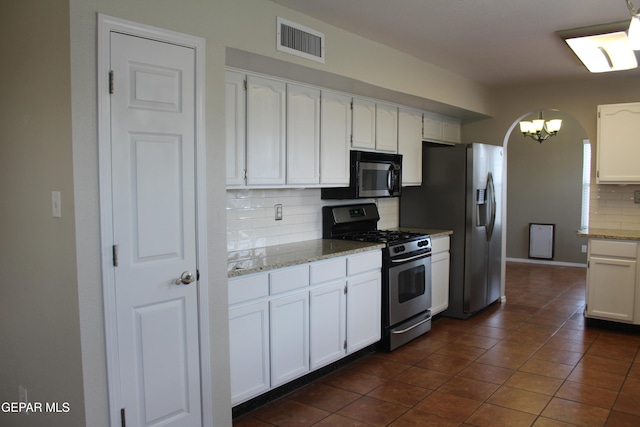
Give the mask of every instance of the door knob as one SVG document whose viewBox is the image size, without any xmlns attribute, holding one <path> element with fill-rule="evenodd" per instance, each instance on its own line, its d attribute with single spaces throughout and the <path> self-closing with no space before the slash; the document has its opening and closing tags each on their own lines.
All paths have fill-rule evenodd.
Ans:
<svg viewBox="0 0 640 427">
<path fill-rule="evenodd" d="M 180 277 L 180 278 L 176 279 L 175 284 L 178 285 L 183 284 L 187 285 L 195 281 L 195 276 L 191 273 L 188 271 L 184 271 Z"/>
</svg>

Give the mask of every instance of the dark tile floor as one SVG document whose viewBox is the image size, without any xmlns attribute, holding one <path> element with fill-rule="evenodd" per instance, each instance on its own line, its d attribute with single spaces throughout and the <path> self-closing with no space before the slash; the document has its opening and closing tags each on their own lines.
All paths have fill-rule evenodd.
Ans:
<svg viewBox="0 0 640 427">
<path fill-rule="evenodd" d="M 508 262 L 506 278 L 506 304 L 497 304 L 468 320 L 442 318 L 435 321 L 430 332 L 391 353 L 374 353 L 281 398 L 234 420 L 235 426 L 500 426 L 640 426 L 640 334 L 587 327 L 583 318 L 586 270 L 582 268 L 547 266 Z"/>
</svg>

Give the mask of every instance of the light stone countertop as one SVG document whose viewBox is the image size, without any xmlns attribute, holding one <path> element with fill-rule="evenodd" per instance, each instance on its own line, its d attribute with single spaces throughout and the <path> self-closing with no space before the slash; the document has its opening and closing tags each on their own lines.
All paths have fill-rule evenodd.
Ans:
<svg viewBox="0 0 640 427">
<path fill-rule="evenodd" d="M 576 232 L 579 237 L 596 238 L 614 239 L 623 240 L 640 240 L 640 230 L 609 229 L 591 228 L 586 229 L 581 229 Z"/>
<path fill-rule="evenodd" d="M 228 277 L 234 277 L 311 262 L 384 248 L 384 244 L 376 243 L 326 239 L 318 239 L 308 241 L 251 249 L 228 252 Z"/>
<path fill-rule="evenodd" d="M 432 229 L 426 228 L 406 227 L 399 227 L 394 230 L 405 231 L 419 232 L 425 234 L 429 234 L 432 238 L 445 236 L 454 234 L 452 230 L 448 230 Z"/>
</svg>

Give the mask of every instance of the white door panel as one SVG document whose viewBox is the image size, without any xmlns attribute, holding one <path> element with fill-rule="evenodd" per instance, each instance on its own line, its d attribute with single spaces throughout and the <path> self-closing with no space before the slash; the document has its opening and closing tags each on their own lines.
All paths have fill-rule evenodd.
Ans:
<svg viewBox="0 0 640 427">
<path fill-rule="evenodd" d="M 114 92 L 111 96 L 111 118 L 113 241 L 117 247 L 118 265 L 114 267 L 117 311 L 118 347 L 122 403 L 129 425 L 148 426 L 200 426 L 201 421 L 198 303 L 198 282 L 175 284 L 185 270 L 196 276 L 195 129 L 195 54 L 194 49 L 111 32 L 111 67 L 114 77 Z"/>
</svg>

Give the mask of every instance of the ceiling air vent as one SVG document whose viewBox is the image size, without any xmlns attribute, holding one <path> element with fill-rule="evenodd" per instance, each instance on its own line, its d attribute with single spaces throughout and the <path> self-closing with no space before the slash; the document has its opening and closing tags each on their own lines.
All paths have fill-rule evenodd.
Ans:
<svg viewBox="0 0 640 427">
<path fill-rule="evenodd" d="M 324 47 L 324 34 L 284 19 L 277 16 L 277 50 L 323 63 L 325 62 Z"/>
</svg>

